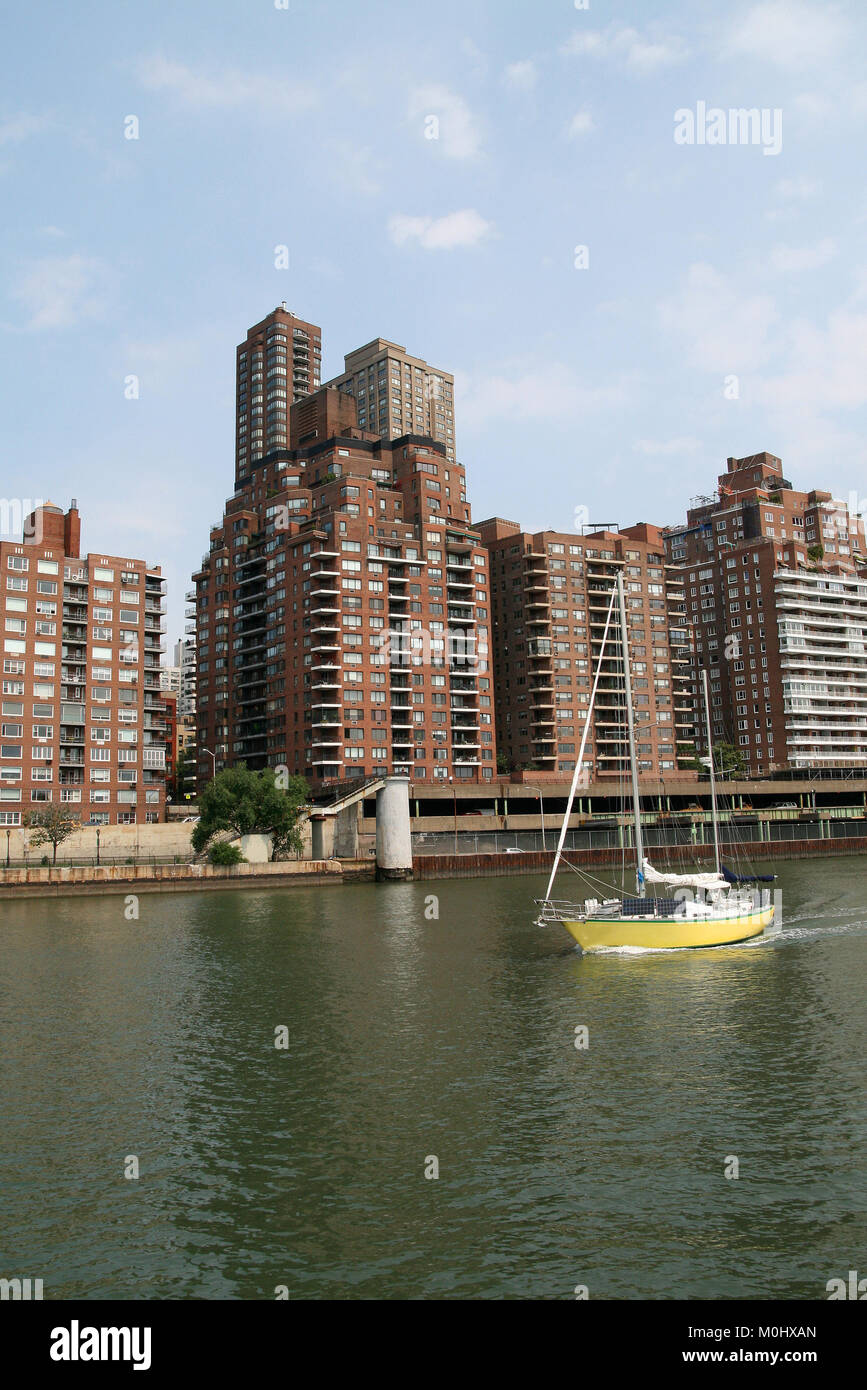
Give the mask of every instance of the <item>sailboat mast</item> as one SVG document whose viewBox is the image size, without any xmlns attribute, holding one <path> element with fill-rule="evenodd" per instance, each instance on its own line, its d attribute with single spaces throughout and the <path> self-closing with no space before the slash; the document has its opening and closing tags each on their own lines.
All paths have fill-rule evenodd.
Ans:
<svg viewBox="0 0 867 1390">
<path fill-rule="evenodd" d="M 716 872 L 719 876 L 721 870 L 717 803 L 713 745 L 711 735 L 710 705 L 707 673 L 706 669 L 702 669 L 702 678 L 709 763 L 712 812 Z"/>
<path fill-rule="evenodd" d="M 612 590 L 601 642 L 600 653 L 593 683 L 579 751 L 576 761 L 560 835 L 546 892 L 545 899 L 549 900 L 565 842 L 575 794 L 582 776 L 584 751 L 588 740 L 599 682 L 615 603 L 616 591 Z"/>
<path fill-rule="evenodd" d="M 645 897 L 645 885 L 643 867 L 643 846 L 634 720 L 631 679 L 629 659 L 627 617 L 622 569 L 617 576 L 617 589 L 620 611 L 621 642 L 627 710 L 629 749 L 633 801 L 636 859 L 636 889 L 639 897 Z"/>
</svg>

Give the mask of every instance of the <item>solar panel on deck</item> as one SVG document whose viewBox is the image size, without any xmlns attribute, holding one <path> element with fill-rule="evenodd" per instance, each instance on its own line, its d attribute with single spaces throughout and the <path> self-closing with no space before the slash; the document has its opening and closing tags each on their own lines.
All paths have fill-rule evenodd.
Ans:
<svg viewBox="0 0 867 1390">
<path fill-rule="evenodd" d="M 654 898 L 628 898 L 623 900 L 623 914 L 630 916 L 658 916 L 663 917 L 674 916 L 683 905 L 676 899 Z"/>
</svg>

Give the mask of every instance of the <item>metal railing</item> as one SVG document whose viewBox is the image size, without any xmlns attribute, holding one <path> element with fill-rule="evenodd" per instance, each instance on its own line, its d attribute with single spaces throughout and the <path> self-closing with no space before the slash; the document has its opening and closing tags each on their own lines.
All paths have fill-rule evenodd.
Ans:
<svg viewBox="0 0 867 1390">
<path fill-rule="evenodd" d="M 544 840 L 541 831 L 472 831 L 459 828 L 456 835 L 454 829 L 438 831 L 414 831 L 412 835 L 413 854 L 417 855 L 460 854 L 485 854 L 555 852 L 559 831 L 546 829 Z M 742 824 L 737 826 L 720 825 L 721 846 L 755 845 L 823 840 L 827 843 L 853 838 L 867 837 L 867 820 L 824 820 L 824 835 L 821 820 L 766 822 L 764 834 L 759 823 Z M 624 826 L 622 832 L 617 828 L 596 829 L 578 828 L 567 832 L 563 850 L 621 850 L 629 858 L 632 853 L 631 827 Z M 710 845 L 710 827 L 696 827 L 696 833 L 677 831 L 672 827 L 643 826 L 644 849 L 682 848 L 699 847 L 706 853 Z"/>
</svg>

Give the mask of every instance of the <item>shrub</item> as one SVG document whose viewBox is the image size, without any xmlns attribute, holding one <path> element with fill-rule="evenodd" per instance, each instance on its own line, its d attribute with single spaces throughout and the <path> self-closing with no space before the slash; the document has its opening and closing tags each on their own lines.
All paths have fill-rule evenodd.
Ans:
<svg viewBox="0 0 867 1390">
<path fill-rule="evenodd" d="M 221 841 L 212 845 L 208 852 L 208 859 L 211 864 L 217 866 L 231 866 L 247 862 L 239 847 L 233 843 Z"/>
</svg>

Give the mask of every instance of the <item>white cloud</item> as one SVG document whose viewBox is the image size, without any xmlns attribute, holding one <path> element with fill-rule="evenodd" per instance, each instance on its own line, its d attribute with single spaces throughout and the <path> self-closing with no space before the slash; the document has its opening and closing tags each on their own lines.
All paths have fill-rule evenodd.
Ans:
<svg viewBox="0 0 867 1390">
<path fill-rule="evenodd" d="M 456 400 L 461 420 L 467 427 L 480 428 L 493 421 L 578 420 L 594 411 L 620 407 L 628 397 L 623 384 L 590 386 L 573 369 L 555 361 L 528 371 L 505 371 L 482 376 L 456 375 Z"/>
<path fill-rule="evenodd" d="M 645 37 L 632 27 L 614 24 L 604 30 L 576 31 L 559 50 L 564 56 L 585 56 L 618 60 L 634 71 L 645 74 L 685 60 L 688 51 L 683 40 L 675 36 L 655 38 Z"/>
<path fill-rule="evenodd" d="M 837 253 L 837 246 L 833 238 L 825 238 L 814 246 L 797 248 L 780 245 L 773 248 L 770 257 L 771 268 L 777 272 L 786 273 L 797 272 L 819 268 L 832 260 Z"/>
<path fill-rule="evenodd" d="M 314 89 L 306 84 L 273 78 L 261 72 L 245 73 L 231 68 L 210 74 L 158 56 L 142 60 L 138 65 L 138 78 L 146 90 L 168 93 L 186 105 L 200 109 L 250 110 L 263 114 L 294 114 L 307 109 L 315 103 Z"/>
<path fill-rule="evenodd" d="M 843 411 L 863 411 L 867 405 L 867 314 L 863 307 L 864 278 L 856 272 L 854 289 L 847 302 L 817 325 L 804 317 L 786 321 L 785 332 L 776 332 L 778 316 L 770 296 L 740 292 L 714 268 L 702 265 L 691 267 L 684 290 L 660 308 L 664 325 L 681 338 L 684 358 L 689 364 L 721 374 L 749 372 L 742 384 L 750 404 L 761 411 L 766 426 L 777 442 L 776 451 L 806 465 L 817 455 L 824 457 L 828 468 L 863 469 L 863 433 L 846 432 L 840 417 Z"/>
<path fill-rule="evenodd" d="M 573 116 L 567 127 L 566 134 L 568 139 L 575 140 L 595 129 L 595 122 L 588 108 L 584 108 Z"/>
<path fill-rule="evenodd" d="M 65 257 L 49 256 L 30 261 L 11 290 L 11 297 L 23 305 L 28 316 L 27 327 L 33 330 L 69 327 L 83 321 L 97 318 L 103 313 L 108 275 L 106 267 L 97 259 L 74 254 Z"/>
<path fill-rule="evenodd" d="M 725 48 L 733 56 L 745 56 L 791 69 L 799 69 L 826 64 L 834 58 L 845 43 L 847 28 L 837 4 L 806 3 L 802 0 L 762 0 L 736 21 L 730 30 Z"/>
<path fill-rule="evenodd" d="M 536 85 L 538 74 L 535 63 L 531 60 L 521 60 L 507 66 L 504 73 L 504 80 L 507 85 L 516 90 L 527 92 L 532 90 Z"/>
<path fill-rule="evenodd" d="M 719 272 L 709 265 L 698 262 L 689 268 L 684 286 L 670 299 L 661 303 L 659 309 L 662 326 L 681 341 L 688 362 L 707 370 L 727 374 L 756 369 L 768 358 L 768 336 L 779 315 L 769 294 L 742 294 Z"/>
<path fill-rule="evenodd" d="M 822 186 L 818 180 L 813 180 L 803 176 L 779 180 L 774 190 L 785 199 L 804 200 L 819 196 Z"/>
<path fill-rule="evenodd" d="M 790 331 L 788 360 L 784 369 L 756 383 L 756 399 L 768 408 L 776 408 L 787 414 L 793 411 L 800 415 L 846 409 L 860 409 L 867 405 L 867 315 L 844 308 L 831 314 L 824 329 L 802 319 Z"/>
<path fill-rule="evenodd" d="M 477 246 L 493 233 L 493 224 L 487 221 L 474 209 L 464 209 L 438 218 L 397 215 L 391 218 L 388 225 L 389 237 L 395 245 L 403 245 L 415 241 L 424 250 L 447 250 Z"/>
<path fill-rule="evenodd" d="M 443 85 L 429 84 L 413 91 L 409 103 L 409 120 L 424 122 L 433 115 L 438 120 L 438 130 L 435 142 L 446 158 L 461 160 L 473 159 L 479 154 L 481 146 L 481 132 L 476 118 L 462 97 Z M 420 124 L 421 133 L 425 133 Z"/>
<path fill-rule="evenodd" d="M 701 441 L 693 436 L 681 436 L 665 441 L 655 441 L 644 439 L 637 440 L 633 447 L 636 452 L 649 456 L 662 456 L 667 457 L 694 453 L 702 447 Z"/>
<path fill-rule="evenodd" d="M 22 114 L 0 123 L 0 146 L 18 144 L 32 136 L 43 132 L 52 125 L 52 121 L 46 116 L 35 116 L 27 114 Z"/>
</svg>

